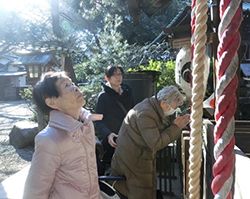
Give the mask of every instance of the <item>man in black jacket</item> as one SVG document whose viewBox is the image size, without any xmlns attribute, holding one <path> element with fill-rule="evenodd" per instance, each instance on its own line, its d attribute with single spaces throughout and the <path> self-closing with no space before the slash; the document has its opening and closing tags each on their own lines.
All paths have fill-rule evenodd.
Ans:
<svg viewBox="0 0 250 199">
<path fill-rule="evenodd" d="M 118 66 L 108 66 L 105 72 L 105 76 L 106 84 L 102 83 L 103 91 L 99 94 L 96 109 L 96 113 L 103 114 L 103 120 L 95 122 L 96 129 L 100 136 L 101 137 L 104 150 L 103 162 L 106 167 L 110 167 L 111 159 L 113 155 L 116 144 L 115 140 L 116 140 L 121 125 L 127 113 L 134 105 L 134 101 L 132 95 L 132 91 L 128 85 L 122 84 L 124 71 L 123 71 L 122 67 Z"/>
</svg>

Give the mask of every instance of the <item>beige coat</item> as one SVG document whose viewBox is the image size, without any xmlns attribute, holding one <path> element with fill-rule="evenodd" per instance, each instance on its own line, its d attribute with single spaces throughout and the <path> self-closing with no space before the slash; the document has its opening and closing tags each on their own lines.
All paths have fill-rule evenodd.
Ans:
<svg viewBox="0 0 250 199">
<path fill-rule="evenodd" d="M 117 146 L 112 161 L 112 175 L 123 175 L 126 177 L 126 181 L 117 181 L 114 187 L 129 199 L 156 199 L 156 152 L 165 147 L 170 143 L 178 138 L 182 130 L 175 125 L 170 123 L 170 119 L 165 117 L 158 101 L 153 97 L 144 100 L 129 111 L 121 127 L 117 141 Z"/>
<path fill-rule="evenodd" d="M 50 120 L 48 126 L 35 137 L 35 152 L 33 156 L 30 170 L 26 181 L 23 199 L 100 199 L 100 194 L 98 180 L 95 151 L 95 137 L 93 123 L 89 122 L 88 126 L 84 126 L 83 123 L 76 120 L 69 116 L 55 110 L 50 112 Z"/>
</svg>

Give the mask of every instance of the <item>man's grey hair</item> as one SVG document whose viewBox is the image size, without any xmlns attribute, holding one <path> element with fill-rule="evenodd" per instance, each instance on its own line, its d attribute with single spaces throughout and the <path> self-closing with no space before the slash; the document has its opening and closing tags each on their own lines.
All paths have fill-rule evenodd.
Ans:
<svg viewBox="0 0 250 199">
<path fill-rule="evenodd" d="M 178 106 L 181 106 L 183 104 L 184 98 L 184 97 L 180 92 L 177 87 L 173 86 L 167 86 L 163 88 L 157 93 L 157 99 L 160 101 L 164 101 L 168 103 L 169 104 L 175 101 L 176 101 Z"/>
</svg>

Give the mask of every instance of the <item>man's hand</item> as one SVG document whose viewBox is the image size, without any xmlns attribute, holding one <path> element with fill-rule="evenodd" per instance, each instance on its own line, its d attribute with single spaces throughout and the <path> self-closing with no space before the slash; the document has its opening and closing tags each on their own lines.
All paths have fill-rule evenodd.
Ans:
<svg viewBox="0 0 250 199">
<path fill-rule="evenodd" d="M 110 133 L 112 134 L 109 134 L 108 139 L 108 143 L 114 148 L 116 148 L 117 144 L 116 144 L 115 140 L 118 136 L 118 135 L 114 133 Z"/>
<path fill-rule="evenodd" d="M 183 129 L 190 121 L 190 115 L 188 114 L 185 115 L 176 117 L 176 118 L 173 123 L 177 125 L 180 129 Z"/>
</svg>

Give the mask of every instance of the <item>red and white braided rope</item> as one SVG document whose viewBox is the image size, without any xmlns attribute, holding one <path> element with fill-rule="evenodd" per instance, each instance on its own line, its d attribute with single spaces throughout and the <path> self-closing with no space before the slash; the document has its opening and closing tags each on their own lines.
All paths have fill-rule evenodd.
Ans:
<svg viewBox="0 0 250 199">
<path fill-rule="evenodd" d="M 239 29 L 242 19 L 242 12 L 240 6 L 241 0 L 220 0 L 220 15 L 221 21 L 218 30 L 219 43 L 217 52 L 218 62 L 216 68 L 217 85 L 216 88 L 216 101 L 215 118 L 216 124 L 214 130 L 214 143 L 215 141 L 214 151 L 215 163 L 213 167 L 213 172 L 214 178 L 211 186 L 215 199 L 232 199 L 233 173 L 235 160 L 234 147 L 235 142 L 234 133 L 235 129 L 234 122 L 234 116 L 236 109 L 237 102 L 236 93 L 238 82 L 236 73 L 238 68 L 239 61 L 237 52 L 240 45 L 240 36 Z"/>
</svg>

